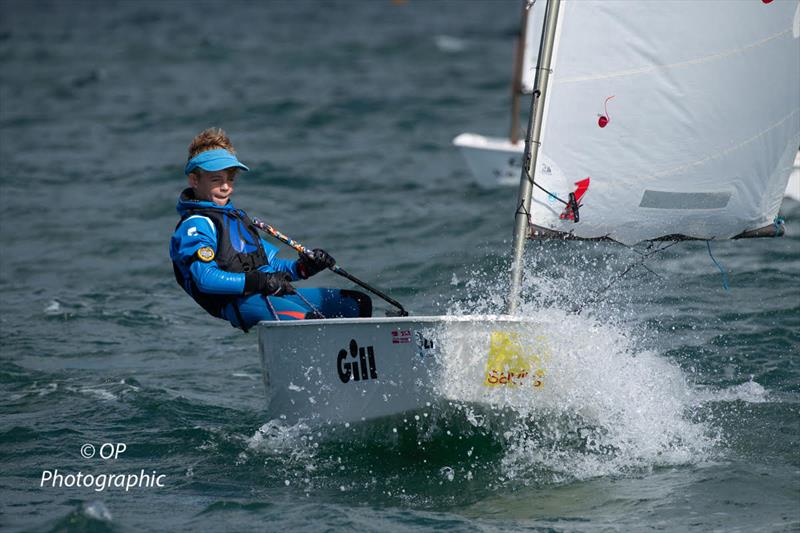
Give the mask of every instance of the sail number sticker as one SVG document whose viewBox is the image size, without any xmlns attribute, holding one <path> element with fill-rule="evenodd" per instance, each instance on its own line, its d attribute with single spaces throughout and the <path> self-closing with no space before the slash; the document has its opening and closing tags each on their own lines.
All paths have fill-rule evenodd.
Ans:
<svg viewBox="0 0 800 533">
<path fill-rule="evenodd" d="M 488 387 L 495 387 L 499 386 L 512 387 L 522 386 L 528 384 L 535 388 L 543 388 L 545 372 L 543 366 L 543 360 L 546 349 L 543 343 L 543 338 L 536 339 L 539 346 L 530 346 L 523 343 L 518 333 L 499 331 L 491 331 L 489 350 L 483 384 Z"/>
</svg>

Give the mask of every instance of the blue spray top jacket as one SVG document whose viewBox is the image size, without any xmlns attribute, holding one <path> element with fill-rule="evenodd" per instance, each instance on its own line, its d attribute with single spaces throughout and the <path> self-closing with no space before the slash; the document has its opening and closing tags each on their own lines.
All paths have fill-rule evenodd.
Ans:
<svg viewBox="0 0 800 533">
<path fill-rule="evenodd" d="M 181 287 L 212 315 L 222 318 L 222 308 L 229 303 L 234 303 L 244 293 L 245 273 L 254 269 L 266 272 L 287 272 L 294 280 L 301 279 L 297 270 L 297 261 L 277 258 L 278 248 L 262 239 L 244 211 L 235 208 L 231 202 L 221 207 L 209 201 L 195 200 L 192 188 L 188 188 L 181 193 L 176 208 L 181 218 L 170 241 L 170 255 L 177 280 Z"/>
</svg>

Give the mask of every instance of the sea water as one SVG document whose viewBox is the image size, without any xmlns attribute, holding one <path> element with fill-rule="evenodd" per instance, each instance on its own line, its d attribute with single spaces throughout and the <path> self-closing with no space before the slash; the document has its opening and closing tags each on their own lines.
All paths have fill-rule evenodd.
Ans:
<svg viewBox="0 0 800 533">
<path fill-rule="evenodd" d="M 188 142 L 200 129 L 219 125 L 229 132 L 241 157 L 252 169 L 237 181 L 236 204 L 311 247 L 324 247 L 350 272 L 385 290 L 417 315 L 503 312 L 516 190 L 478 190 L 450 140 L 464 130 L 503 136 L 509 123 L 508 87 L 519 6 L 516 1 L 212 2 L 28 2 L 0 0 L 0 244 L 0 460 L 0 529 L 13 531 L 318 530 L 786 531 L 800 529 L 800 365 L 800 203 L 786 201 L 787 238 L 713 243 L 711 252 L 730 278 L 728 291 L 704 243 L 680 243 L 619 276 L 650 250 L 595 243 L 529 243 L 520 313 L 534 321 L 547 346 L 545 386 L 536 396 L 511 392 L 492 408 L 452 401 L 368 423 L 314 426 L 267 419 L 256 339 L 208 316 L 175 285 L 167 253 Z M 351 286 L 325 272 L 303 285 Z M 451 393 L 471 394 L 466 379 L 447 382 Z"/>
</svg>

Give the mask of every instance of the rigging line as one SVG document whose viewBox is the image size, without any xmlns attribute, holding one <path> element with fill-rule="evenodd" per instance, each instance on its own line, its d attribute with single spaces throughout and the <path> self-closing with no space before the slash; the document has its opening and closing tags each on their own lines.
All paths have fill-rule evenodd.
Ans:
<svg viewBox="0 0 800 533">
<path fill-rule="evenodd" d="M 325 316 L 307 299 L 298 291 L 296 291 L 296 295 L 312 310 L 312 314 L 313 318 L 325 318 Z"/>
<path fill-rule="evenodd" d="M 668 244 L 661 246 L 654 250 L 646 254 L 645 253 L 646 257 L 657 254 L 679 243 L 681 241 L 673 241 Z"/>
<path fill-rule="evenodd" d="M 525 200 L 521 201 L 515 213 L 516 214 L 521 214 L 525 215 L 528 219 L 529 223 L 530 221 L 530 211 L 526 210 L 524 205 L 524 201 Z"/>
<path fill-rule="evenodd" d="M 265 301 L 267 306 L 272 314 L 275 318 L 276 321 L 281 321 L 281 320 L 274 307 L 269 299 L 268 295 L 263 295 L 263 297 Z"/>
<path fill-rule="evenodd" d="M 712 241 L 708 240 L 706 242 L 709 255 L 714 263 L 720 271 L 722 275 L 723 283 L 723 287 L 725 291 L 729 291 L 728 274 L 714 257 L 712 253 L 710 243 Z"/>
<path fill-rule="evenodd" d="M 637 250 L 636 248 L 632 246 L 633 247 L 628 248 L 633 252 L 641 256 L 648 252 L 650 250 L 655 246 L 656 242 L 657 241 L 648 241 L 647 247 L 642 251 Z"/>
<path fill-rule="evenodd" d="M 631 271 L 635 266 L 644 266 L 647 268 L 644 264 L 645 261 L 652 256 L 662 252 L 678 243 L 680 241 L 674 241 L 666 245 L 656 248 L 656 249 L 646 253 L 641 253 L 640 259 L 630 264 L 625 270 L 612 280 L 603 288 L 597 291 L 589 298 L 583 301 L 577 308 L 572 311 L 576 314 L 580 314 L 583 309 L 590 303 L 594 303 L 599 296 L 604 293 Z M 627 247 L 632 250 L 632 247 Z M 653 271 L 648 268 L 648 270 Z"/>
<path fill-rule="evenodd" d="M 325 318 L 325 316 L 298 291 L 294 293 L 311 309 L 313 314 L 311 318 Z M 275 318 L 276 321 L 281 321 L 281 319 L 268 297 L 267 295 L 263 295 L 265 301 L 270 311 Z"/>
<path fill-rule="evenodd" d="M 523 165 L 523 169 L 528 180 L 532 184 L 553 198 L 564 204 L 565 206 L 569 206 L 571 204 L 568 202 L 563 200 L 553 193 L 549 191 L 537 183 L 531 176 L 528 170 L 527 165 Z"/>
<path fill-rule="evenodd" d="M 653 270 L 648 266 L 645 264 L 643 263 L 639 266 L 641 266 L 649 272 L 660 279 L 663 279 L 663 276 L 662 276 Z"/>
</svg>

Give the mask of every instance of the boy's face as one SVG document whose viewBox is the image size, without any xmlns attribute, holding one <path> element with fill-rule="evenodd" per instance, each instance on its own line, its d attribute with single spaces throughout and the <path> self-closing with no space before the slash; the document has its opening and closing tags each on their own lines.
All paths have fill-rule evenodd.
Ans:
<svg viewBox="0 0 800 533">
<path fill-rule="evenodd" d="M 210 201 L 222 207 L 227 204 L 234 191 L 234 183 L 238 169 L 234 168 L 225 169 L 218 171 L 210 172 L 197 168 L 188 175 L 188 182 L 190 186 L 194 191 L 195 199 Z"/>
</svg>

